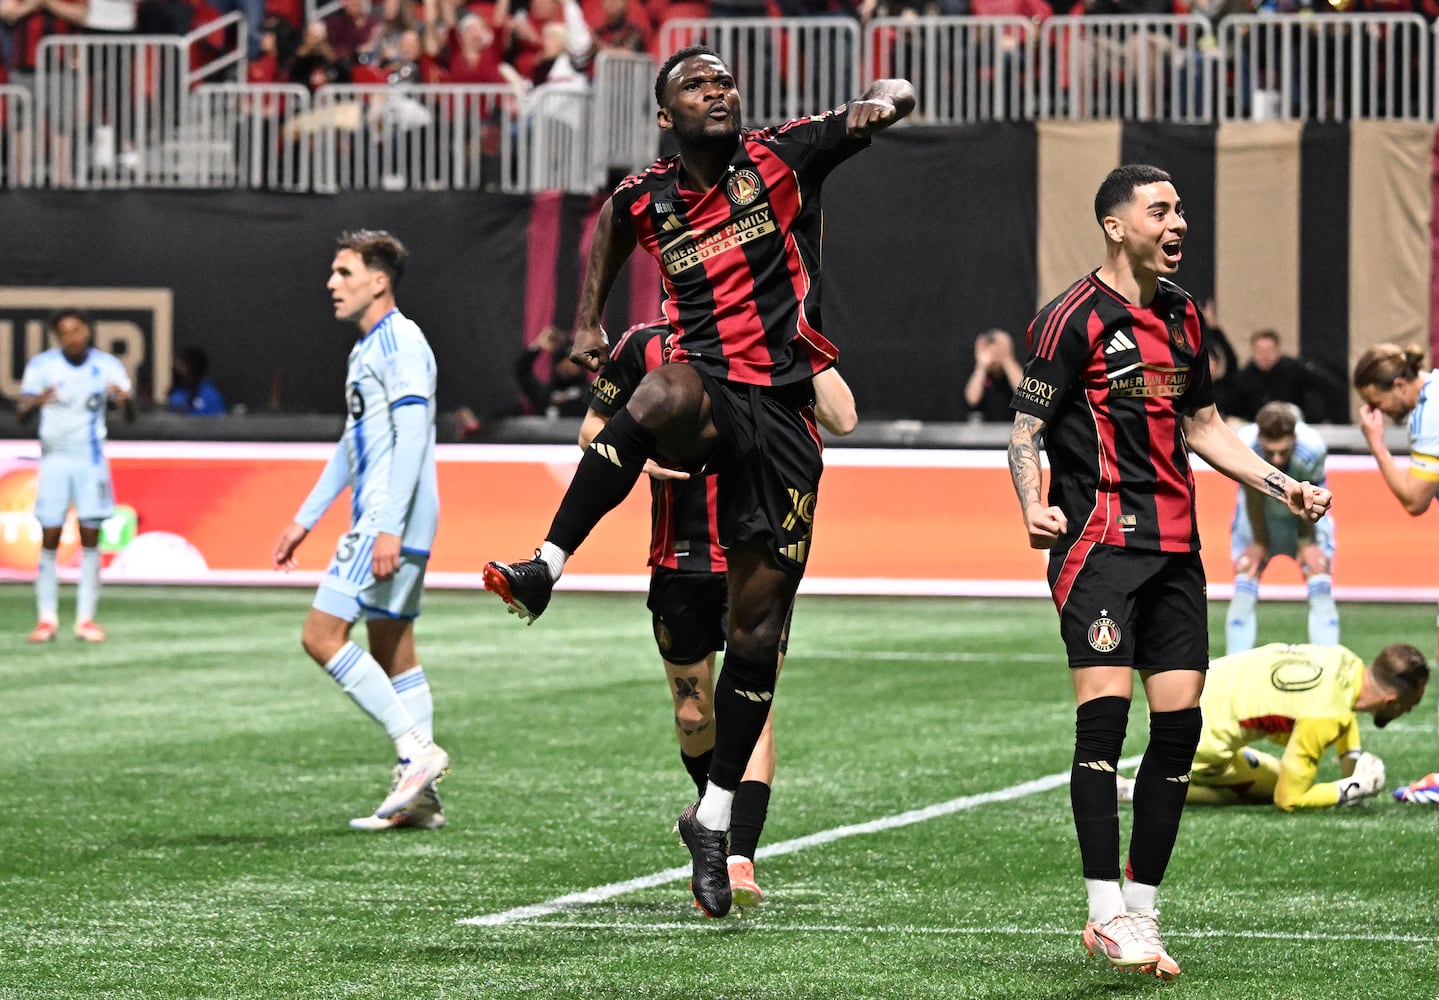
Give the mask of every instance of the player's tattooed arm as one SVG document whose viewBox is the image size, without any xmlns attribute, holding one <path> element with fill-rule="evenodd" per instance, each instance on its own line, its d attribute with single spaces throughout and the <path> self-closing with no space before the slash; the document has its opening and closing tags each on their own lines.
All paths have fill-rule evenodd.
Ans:
<svg viewBox="0 0 1439 1000">
<path fill-rule="evenodd" d="M 1016 414 L 1011 433 L 1008 457 L 1013 482 L 1021 507 L 1031 548 L 1046 549 L 1052 547 L 1067 527 L 1067 519 L 1060 507 L 1045 504 L 1042 498 L 1042 470 L 1037 442 L 1045 427 L 1044 421 L 1032 415 L 1021 412 Z"/>
</svg>

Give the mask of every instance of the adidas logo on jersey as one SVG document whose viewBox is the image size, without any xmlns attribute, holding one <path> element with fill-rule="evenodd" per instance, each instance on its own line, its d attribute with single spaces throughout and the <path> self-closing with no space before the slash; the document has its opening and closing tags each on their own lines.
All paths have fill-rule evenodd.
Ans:
<svg viewBox="0 0 1439 1000">
<path fill-rule="evenodd" d="M 670 232 L 682 228 L 683 224 L 677 215 L 670 215 L 668 219 L 661 225 L 660 230 L 663 232 Z"/>
<path fill-rule="evenodd" d="M 1135 344 L 1122 330 L 1114 334 L 1105 350 L 1105 355 L 1117 353 L 1121 351 L 1135 349 Z"/>
</svg>

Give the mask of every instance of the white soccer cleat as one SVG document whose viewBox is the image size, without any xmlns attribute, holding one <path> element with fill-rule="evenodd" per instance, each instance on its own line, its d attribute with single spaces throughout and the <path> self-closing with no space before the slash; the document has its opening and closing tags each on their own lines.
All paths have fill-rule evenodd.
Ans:
<svg viewBox="0 0 1439 1000">
<path fill-rule="evenodd" d="M 385 818 L 374 815 L 352 818 L 348 824 L 353 829 L 376 832 L 400 829 L 440 829 L 446 824 L 443 806 L 433 785 L 426 787 L 420 796 L 411 806 Z M 401 768 L 397 766 L 397 777 Z"/>
<path fill-rule="evenodd" d="M 1132 803 L 1134 799 L 1134 795 L 1135 779 L 1116 773 L 1116 783 L 1117 801 L 1123 803 Z"/>
<path fill-rule="evenodd" d="M 1150 909 L 1138 909 L 1129 911 L 1127 915 L 1138 928 L 1141 937 L 1156 953 L 1158 957 L 1154 967 L 1148 970 L 1160 979 L 1168 981 L 1178 977 L 1181 970 L 1177 963 L 1167 952 L 1160 937 L 1158 927 L 1158 911 Z"/>
<path fill-rule="evenodd" d="M 448 773 L 450 766 L 449 756 L 440 746 L 433 744 L 412 759 L 400 761 L 400 771 L 391 792 L 376 810 L 375 817 L 386 819 L 412 806 L 423 794 L 426 788 Z"/>
<path fill-rule="evenodd" d="M 1103 923 L 1087 922 L 1082 937 L 1083 944 L 1090 955 L 1101 954 L 1112 967 L 1130 971 L 1150 972 L 1159 962 L 1163 950 L 1146 938 L 1143 928 L 1133 915 L 1126 913 L 1117 916 Z"/>
</svg>

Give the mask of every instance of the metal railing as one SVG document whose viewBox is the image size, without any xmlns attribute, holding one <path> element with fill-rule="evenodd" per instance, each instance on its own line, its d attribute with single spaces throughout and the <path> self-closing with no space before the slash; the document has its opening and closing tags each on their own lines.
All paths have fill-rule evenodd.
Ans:
<svg viewBox="0 0 1439 1000">
<path fill-rule="evenodd" d="M 31 147 L 34 134 L 33 117 L 33 103 L 30 93 L 23 87 L 12 85 L 0 85 L 0 189 L 28 187 L 33 183 L 34 156 Z"/>
<path fill-rule="evenodd" d="M 86 188 L 182 187 L 194 171 L 186 158 L 196 154 L 193 138 L 184 134 L 190 87 L 244 61 L 247 38 L 243 14 L 233 12 L 185 36 L 60 36 L 43 39 L 37 49 L 35 157 L 36 181 L 43 186 Z M 208 62 L 194 67 L 201 45 L 225 38 L 233 27 L 237 47 Z"/>
<path fill-rule="evenodd" d="M 1037 117 L 1079 120 L 1112 119 L 1198 123 L 1212 122 L 1214 102 L 1213 41 L 1209 21 L 1200 15 L 1053 17 L 1041 23 L 1039 42 L 1040 61 Z"/>
<path fill-rule="evenodd" d="M 612 173 L 633 171 L 657 159 L 659 148 L 659 132 L 656 127 L 653 88 L 656 66 L 647 55 L 602 50 L 595 59 L 591 135 L 593 139 L 591 158 L 593 174 L 599 184 L 604 184 Z"/>
<path fill-rule="evenodd" d="M 687 45 L 706 44 L 724 55 L 743 97 L 746 124 L 765 125 L 813 114 L 846 102 L 859 93 L 861 45 L 858 22 L 847 17 L 761 18 L 677 19 L 666 22 L 660 31 L 659 56 L 662 60 Z"/>
<path fill-rule="evenodd" d="M 1227 93 L 1219 108 L 1220 120 L 1277 119 L 1340 122 L 1360 119 L 1429 120 L 1436 69 L 1431 62 L 1431 30 L 1419 14 L 1344 14 L 1329 16 L 1231 16 L 1219 24 L 1219 44 L 1227 56 Z"/>
<path fill-rule="evenodd" d="M 296 124 L 311 110 L 310 92 L 301 85 L 223 83 L 198 85 L 188 101 L 186 139 L 194 147 L 185 159 L 187 186 L 206 188 L 243 188 L 301 192 L 311 191 L 312 144 Z"/>
<path fill-rule="evenodd" d="M 863 64 L 867 79 L 904 78 L 915 84 L 917 101 L 914 121 L 929 124 L 1024 120 L 1034 117 L 1034 86 L 1037 75 L 1037 33 L 1035 23 L 1025 17 L 877 17 L 865 27 Z"/>
</svg>

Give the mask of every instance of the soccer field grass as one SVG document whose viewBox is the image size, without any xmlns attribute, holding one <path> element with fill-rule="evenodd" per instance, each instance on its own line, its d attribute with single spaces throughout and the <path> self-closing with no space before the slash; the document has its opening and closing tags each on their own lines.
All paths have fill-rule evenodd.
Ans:
<svg viewBox="0 0 1439 1000">
<path fill-rule="evenodd" d="M 559 595 L 544 618 L 526 630 L 486 594 L 430 593 L 417 632 L 435 696 L 437 735 L 455 761 L 441 789 L 451 824 L 442 831 L 360 834 L 345 825 L 377 804 L 389 781 L 389 742 L 298 649 L 309 591 L 110 587 L 101 606 L 109 643 L 26 645 L 34 610 L 28 587 L 0 586 L 0 739 L 6 819 L 0 826 L 0 998 L 109 997 L 1077 998 L 1164 994 L 1213 1000 L 1439 997 L 1434 909 L 1439 808 L 1400 805 L 1385 795 L 1358 808 L 1289 816 L 1270 808 L 1190 809 L 1160 898 L 1167 943 L 1185 972 L 1174 984 L 1110 971 L 1078 944 L 1085 910 L 1066 792 L 1074 710 L 1049 603 L 1014 600 L 802 598 L 776 705 L 780 766 L 764 844 L 782 850 L 756 866 L 767 898 L 757 915 L 710 922 L 692 907 L 671 822 L 694 791 L 677 758 L 669 706 L 641 595 Z M 1365 746 L 1386 758 L 1391 788 L 1439 768 L 1433 691 L 1415 712 L 1378 733 L 1363 716 Z M 1344 642 L 1368 658 L 1385 641 L 1409 641 L 1433 655 L 1433 605 L 1341 606 Z M 1304 606 L 1261 603 L 1261 642 L 1304 637 Z M 1143 747 L 1143 705 L 1135 705 L 1126 755 Z M 1210 608 L 1216 651 L 1222 644 L 1222 604 Z"/>
</svg>

